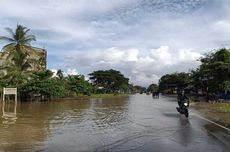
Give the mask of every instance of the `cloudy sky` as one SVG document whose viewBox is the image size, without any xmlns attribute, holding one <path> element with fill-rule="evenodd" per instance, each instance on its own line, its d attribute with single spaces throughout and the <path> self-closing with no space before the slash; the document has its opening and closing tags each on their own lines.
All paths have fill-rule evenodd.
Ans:
<svg viewBox="0 0 230 152">
<path fill-rule="evenodd" d="M 32 0 L 0 0 L 0 35 L 7 35 L 5 27 L 15 28 L 16 24 L 21 24 L 31 29 L 31 34 L 37 35 L 37 41 L 31 44 L 37 47 L 46 48 L 48 55 L 48 69 L 62 69 L 69 73 L 87 75 L 95 70 L 112 68 L 121 71 L 125 76 L 129 78 L 131 83 L 146 86 L 152 83 L 157 83 L 160 77 L 167 73 L 187 71 L 196 67 L 199 65 L 198 59 L 201 55 L 214 49 L 230 46 L 230 0 Z M 5 42 L 0 42 L 0 47 L 4 46 Z"/>
</svg>

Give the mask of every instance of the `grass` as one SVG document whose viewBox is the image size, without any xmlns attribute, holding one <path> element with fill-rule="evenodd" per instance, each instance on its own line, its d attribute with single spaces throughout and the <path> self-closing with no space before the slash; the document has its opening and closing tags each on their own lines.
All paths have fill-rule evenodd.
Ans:
<svg viewBox="0 0 230 152">
<path fill-rule="evenodd" d="M 218 106 L 220 111 L 223 112 L 230 113 L 230 104 L 224 103 L 226 104 L 222 104 Z"/>
<path fill-rule="evenodd" d="M 204 108 L 209 111 L 216 112 L 230 113 L 230 103 L 213 103 L 199 102 L 201 103 L 196 103 L 196 106 L 199 108 Z"/>
<path fill-rule="evenodd" d="M 210 119 L 228 127 L 230 127 L 230 103 L 212 103 L 202 102 L 199 102 L 195 103 L 191 106 L 197 110 L 206 117 Z"/>
</svg>

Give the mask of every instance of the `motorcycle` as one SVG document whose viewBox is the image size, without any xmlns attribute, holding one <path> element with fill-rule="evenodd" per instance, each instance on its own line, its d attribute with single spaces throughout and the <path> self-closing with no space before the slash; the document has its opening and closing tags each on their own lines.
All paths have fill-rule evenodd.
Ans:
<svg viewBox="0 0 230 152">
<path fill-rule="evenodd" d="M 184 114 L 187 118 L 189 115 L 189 113 L 188 109 L 189 105 L 189 101 L 187 100 L 181 102 L 179 107 L 177 107 L 177 111 L 181 114 Z"/>
</svg>

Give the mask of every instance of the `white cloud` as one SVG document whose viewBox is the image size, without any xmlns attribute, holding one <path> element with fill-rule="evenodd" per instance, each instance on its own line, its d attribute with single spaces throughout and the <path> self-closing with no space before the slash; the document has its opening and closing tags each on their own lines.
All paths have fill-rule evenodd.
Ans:
<svg viewBox="0 0 230 152">
<path fill-rule="evenodd" d="M 67 69 L 67 75 L 79 75 L 79 74 L 76 69 Z"/>
<path fill-rule="evenodd" d="M 57 70 L 55 69 L 50 69 L 53 73 L 52 77 L 57 77 Z"/>
<path fill-rule="evenodd" d="M 83 74 L 88 74 L 95 70 L 104 69 L 108 69 L 113 68 L 122 72 L 125 76 L 130 78 L 131 82 L 136 84 L 145 85 L 145 86 L 153 82 L 157 83 L 159 78 L 164 74 L 178 71 L 181 72 L 181 71 L 188 72 L 188 69 L 196 66 L 200 63 L 196 61 L 202 55 L 194 51 L 188 49 L 174 50 L 167 46 L 163 46 L 157 49 L 153 49 L 144 53 L 140 51 L 142 50 L 132 48 L 124 49 L 115 48 L 111 48 L 103 50 L 93 50 L 85 52 L 75 52 L 68 56 L 68 55 L 63 59 L 67 58 L 66 62 L 68 63 L 67 67 L 72 67 L 76 66 L 81 68 L 85 73 Z"/>
</svg>

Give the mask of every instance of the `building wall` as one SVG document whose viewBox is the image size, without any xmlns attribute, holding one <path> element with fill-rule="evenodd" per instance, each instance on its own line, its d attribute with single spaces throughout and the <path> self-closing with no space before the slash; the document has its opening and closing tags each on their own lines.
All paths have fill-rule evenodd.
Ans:
<svg viewBox="0 0 230 152">
<path fill-rule="evenodd" d="M 46 69 L 46 62 L 47 54 L 45 49 L 38 48 L 34 47 L 29 48 L 31 49 L 25 48 L 22 50 L 26 52 L 29 54 L 27 58 L 32 62 L 30 62 L 31 68 L 26 69 L 29 71 L 45 71 Z M 2 55 L 1 56 L 2 52 L 0 52 L 0 66 L 2 67 L 7 66 L 8 63 L 12 62 L 12 59 L 6 59 L 7 55 L 7 54 L 3 56 Z"/>
</svg>

